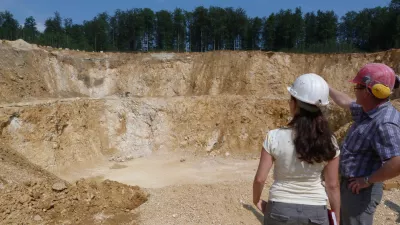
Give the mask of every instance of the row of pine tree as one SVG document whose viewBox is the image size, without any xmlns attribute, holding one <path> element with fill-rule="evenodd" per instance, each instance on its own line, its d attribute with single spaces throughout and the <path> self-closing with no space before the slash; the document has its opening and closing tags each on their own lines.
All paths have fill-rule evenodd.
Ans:
<svg viewBox="0 0 400 225">
<path fill-rule="evenodd" d="M 138 8 L 127 10 L 116 10 L 113 16 L 104 12 L 97 15 L 92 20 L 77 24 L 70 18 L 64 18 L 57 12 L 45 21 L 45 29 L 43 33 L 38 31 L 35 18 L 27 17 L 23 25 L 19 24 L 10 11 L 0 12 L 0 39 L 14 40 L 23 38 L 26 42 L 49 46 L 90 51 L 147 51 L 202 52 L 216 50 L 257 50 L 299 52 L 367 52 L 386 50 L 392 48 L 400 48 L 400 0 L 392 0 L 387 7 L 366 8 L 358 12 L 350 11 L 340 18 L 332 11 L 303 12 L 301 8 L 282 10 L 262 18 L 256 17 L 250 18 L 242 8 L 198 7 L 190 12 L 177 8 L 173 11 L 163 10 L 156 12 L 148 8 Z"/>
</svg>

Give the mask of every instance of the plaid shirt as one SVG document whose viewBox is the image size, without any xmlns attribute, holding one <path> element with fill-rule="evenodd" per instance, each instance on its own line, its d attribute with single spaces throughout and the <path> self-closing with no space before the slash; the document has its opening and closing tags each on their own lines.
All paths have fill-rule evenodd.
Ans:
<svg viewBox="0 0 400 225">
<path fill-rule="evenodd" d="M 370 175 L 381 167 L 384 162 L 395 156 L 400 156 L 400 112 L 395 109 L 390 102 L 386 102 L 373 110 L 366 113 L 363 110 L 361 106 L 353 102 L 350 108 L 354 122 L 347 135 L 344 141 L 341 149 L 340 164 L 340 171 L 342 176 L 347 177 L 361 177 Z"/>
</svg>

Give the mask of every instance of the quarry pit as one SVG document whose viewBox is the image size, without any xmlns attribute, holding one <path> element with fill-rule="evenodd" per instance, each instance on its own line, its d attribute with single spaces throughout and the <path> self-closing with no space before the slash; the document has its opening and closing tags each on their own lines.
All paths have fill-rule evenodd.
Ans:
<svg viewBox="0 0 400 225">
<path fill-rule="evenodd" d="M 353 96 L 352 84 L 348 82 L 362 65 L 371 62 L 383 62 L 400 73 L 400 50 L 372 53 L 324 54 L 302 54 L 255 51 L 218 51 L 202 53 L 112 53 L 84 52 L 33 45 L 17 39 L 17 41 L 0 41 L 0 218 L 1 224 L 259 224 L 263 217 L 252 204 L 252 181 L 256 171 L 262 142 L 267 131 L 287 124 L 290 119 L 288 103 L 289 97 L 286 88 L 302 73 L 316 73 L 324 77 L 330 85 Z M 399 224 L 400 195 L 398 180 L 387 181 L 384 197 L 375 216 L 375 224 Z M 326 113 L 337 138 L 341 141 L 351 122 L 349 113 L 335 106 L 332 102 Z M 400 92 L 393 94 L 392 103 L 400 110 Z M 270 175 L 266 187 L 273 182 Z M 268 191 L 264 191 L 263 197 L 267 199 Z"/>
</svg>

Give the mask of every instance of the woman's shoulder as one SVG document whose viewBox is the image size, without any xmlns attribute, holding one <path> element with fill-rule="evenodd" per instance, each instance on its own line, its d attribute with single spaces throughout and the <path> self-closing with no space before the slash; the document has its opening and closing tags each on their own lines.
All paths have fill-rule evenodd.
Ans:
<svg viewBox="0 0 400 225">
<path fill-rule="evenodd" d="M 292 128 L 285 126 L 281 126 L 283 127 L 276 128 L 268 131 L 268 133 L 279 133 L 286 132 L 284 133 L 291 132 L 292 132 Z"/>
<path fill-rule="evenodd" d="M 292 134 L 292 129 L 289 127 L 280 127 L 268 131 L 267 134 L 267 138 L 272 139 L 283 136 L 287 136 L 287 135 L 291 136 Z"/>
</svg>

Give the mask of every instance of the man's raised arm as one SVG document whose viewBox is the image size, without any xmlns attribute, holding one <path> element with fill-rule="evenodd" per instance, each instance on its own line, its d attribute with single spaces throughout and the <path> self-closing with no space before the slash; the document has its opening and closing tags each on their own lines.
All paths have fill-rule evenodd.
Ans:
<svg viewBox="0 0 400 225">
<path fill-rule="evenodd" d="M 339 91 L 331 87 L 329 87 L 329 94 L 330 96 L 337 105 L 345 109 L 350 109 L 350 107 L 351 103 L 355 101 L 351 97 L 346 94 Z"/>
</svg>

